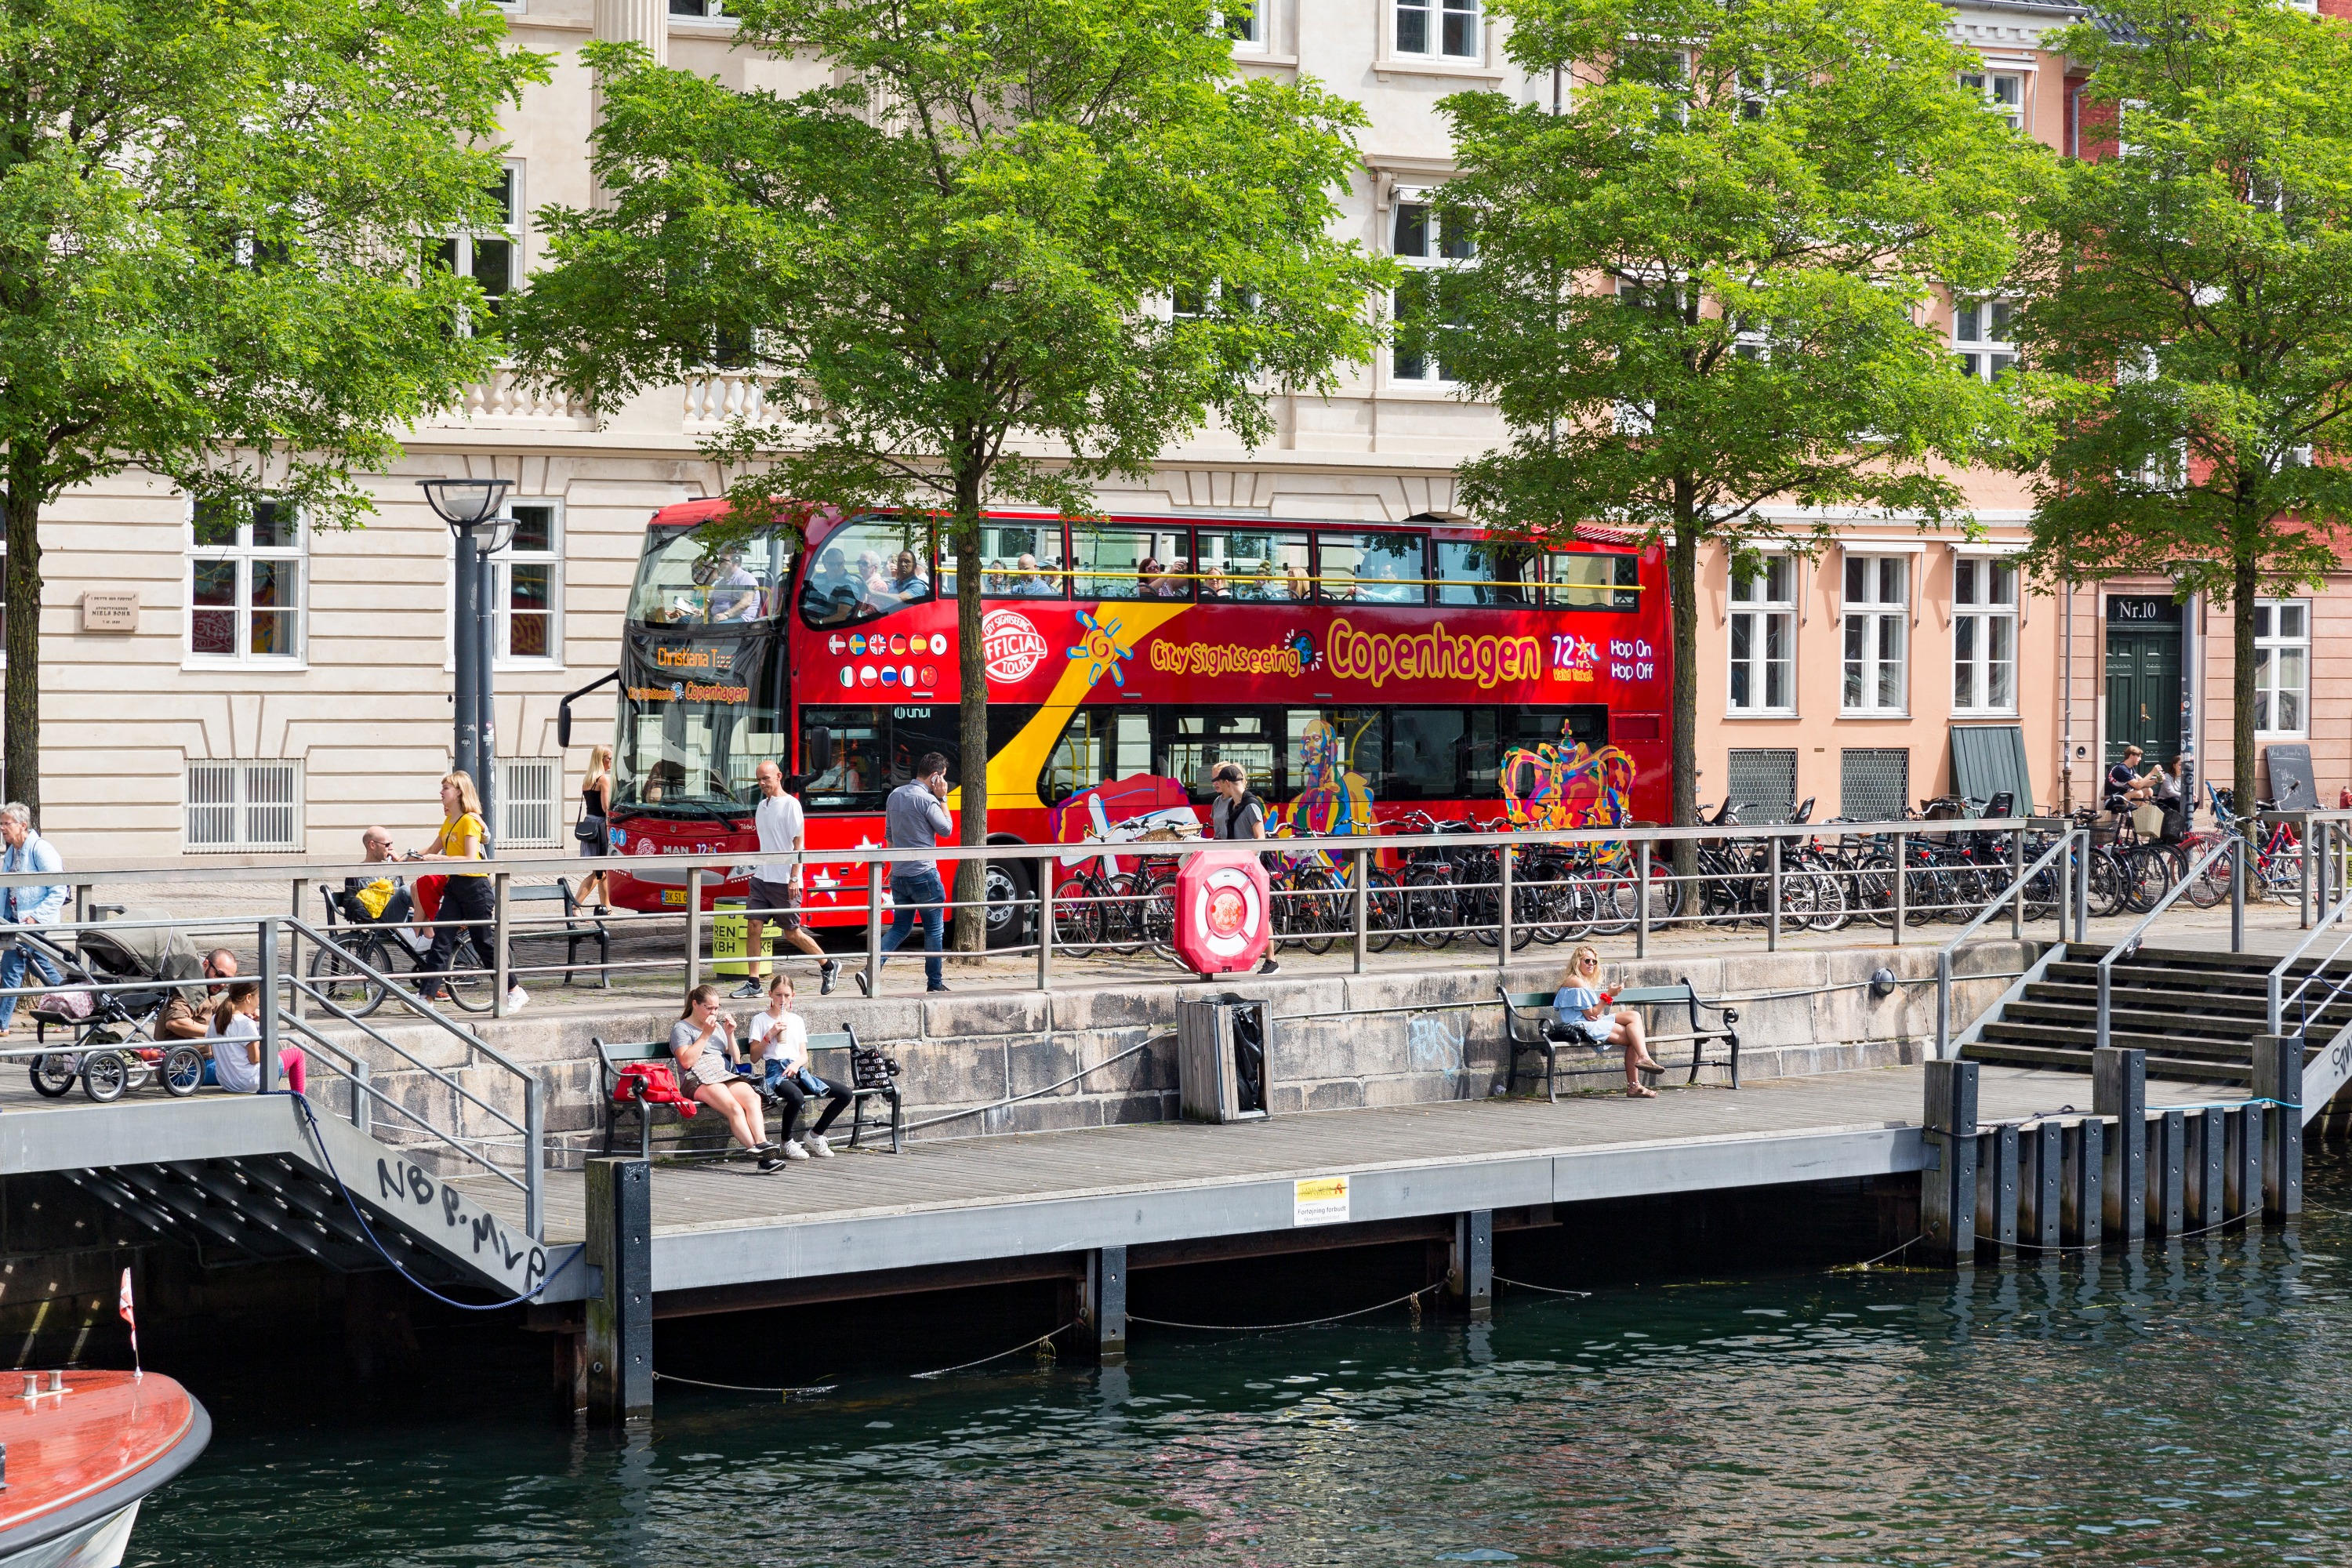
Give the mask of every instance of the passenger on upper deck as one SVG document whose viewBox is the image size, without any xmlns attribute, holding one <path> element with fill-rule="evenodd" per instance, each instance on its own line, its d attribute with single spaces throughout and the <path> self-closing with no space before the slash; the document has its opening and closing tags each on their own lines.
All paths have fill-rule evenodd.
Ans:
<svg viewBox="0 0 2352 1568">
<path fill-rule="evenodd" d="M 744 552 L 739 547 L 728 549 L 721 557 L 709 595 L 709 621 L 751 620 L 758 618 L 762 598 L 760 582 L 744 564 Z"/>
<path fill-rule="evenodd" d="M 1010 595 L 1024 596 L 1047 596 L 1059 594 L 1057 583 L 1041 573 L 1038 558 L 1033 553 L 1023 552 L 1018 559 L 1016 571 L 1012 576 L 1005 591 Z"/>
<path fill-rule="evenodd" d="M 931 592 L 929 580 L 923 574 L 919 556 L 913 551 L 901 551 L 897 557 L 890 581 L 890 591 L 903 605 L 929 599 Z"/>
<path fill-rule="evenodd" d="M 820 626 L 842 624 L 856 616 L 860 596 L 856 581 L 851 576 L 843 550 L 835 546 L 824 550 L 816 568 L 809 574 L 803 590 L 803 614 L 811 623 Z"/>
</svg>

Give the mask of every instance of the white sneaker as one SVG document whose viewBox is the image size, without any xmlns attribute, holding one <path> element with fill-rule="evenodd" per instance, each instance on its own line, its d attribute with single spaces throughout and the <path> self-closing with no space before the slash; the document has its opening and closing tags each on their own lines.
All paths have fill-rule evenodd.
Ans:
<svg viewBox="0 0 2352 1568">
<path fill-rule="evenodd" d="M 806 1160 L 811 1156 L 799 1143 L 792 1141 L 785 1141 L 782 1146 L 782 1156 L 787 1160 Z"/>
<path fill-rule="evenodd" d="M 507 1009 L 509 1013 L 518 1012 L 526 1006 L 529 1000 L 528 994 L 519 984 L 511 986 L 507 996 Z"/>
<path fill-rule="evenodd" d="M 807 1154 L 819 1158 L 830 1158 L 835 1155 L 825 1137 L 812 1134 L 803 1136 L 802 1143 Z"/>
</svg>

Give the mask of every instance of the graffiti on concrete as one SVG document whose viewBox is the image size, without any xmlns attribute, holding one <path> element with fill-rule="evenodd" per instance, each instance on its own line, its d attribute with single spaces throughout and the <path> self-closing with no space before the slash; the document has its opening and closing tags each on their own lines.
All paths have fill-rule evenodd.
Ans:
<svg viewBox="0 0 2352 1568">
<path fill-rule="evenodd" d="M 1447 1014 L 1430 1013 L 1410 1016 L 1407 1021 L 1410 1069 L 1416 1071 L 1442 1071 L 1452 1075 L 1466 1070 L 1465 1045 L 1467 1029 L 1461 1017 Z"/>
<path fill-rule="evenodd" d="M 455 1187 L 436 1180 L 412 1162 L 379 1158 L 376 1162 L 378 1180 L 377 1205 L 450 1254 L 473 1257 L 487 1268 L 513 1279 L 520 1268 L 519 1290 L 531 1289 L 546 1278 L 547 1256 L 543 1248 L 509 1227 Z"/>
</svg>

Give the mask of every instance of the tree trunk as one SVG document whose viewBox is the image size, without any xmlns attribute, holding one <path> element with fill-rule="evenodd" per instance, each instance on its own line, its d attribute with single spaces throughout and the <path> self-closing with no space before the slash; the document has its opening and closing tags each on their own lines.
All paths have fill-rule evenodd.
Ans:
<svg viewBox="0 0 2352 1568">
<path fill-rule="evenodd" d="M 2254 735 L 2255 684 L 2254 612 L 2259 580 L 2256 560 L 2242 553 L 2233 562 L 2232 610 L 2233 673 L 2232 681 L 2232 788 L 2239 814 L 2252 814 L 2258 799 Z"/>
<path fill-rule="evenodd" d="M 1678 487 L 1675 533 L 1668 545 L 1669 605 L 1672 620 L 1672 823 L 1678 826 L 1693 826 L 1698 821 L 1696 731 L 1697 710 L 1697 611 L 1696 587 L 1699 544 L 1694 510 Z M 1697 869 L 1695 842 L 1681 839 L 1673 845 L 1672 858 L 1677 877 L 1696 878 Z"/>
<path fill-rule="evenodd" d="M 955 512 L 950 525 L 957 568 L 958 646 L 961 672 L 960 731 L 960 844 L 979 847 L 987 842 L 988 691 L 982 629 L 982 563 L 980 500 L 983 476 L 976 462 L 957 474 Z M 979 952 L 986 946 L 985 873 L 982 861 L 961 862 L 951 895 L 958 904 L 950 945 L 957 951 Z"/>
<path fill-rule="evenodd" d="M 5 747 L 4 763 L 5 796 L 27 804 L 37 825 L 40 822 L 39 648 L 42 584 L 37 522 L 43 488 L 41 464 L 34 454 L 19 453 L 11 456 L 6 499 Z"/>
</svg>

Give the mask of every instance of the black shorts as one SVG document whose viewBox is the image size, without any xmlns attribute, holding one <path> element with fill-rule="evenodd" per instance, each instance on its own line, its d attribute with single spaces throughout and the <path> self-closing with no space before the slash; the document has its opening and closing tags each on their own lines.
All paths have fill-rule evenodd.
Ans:
<svg viewBox="0 0 2352 1568">
<path fill-rule="evenodd" d="M 772 923 L 786 931 L 799 928 L 803 922 L 800 913 L 801 889 L 794 884 L 771 882 L 754 877 L 750 883 L 747 910 L 749 913 L 762 916 L 764 923 Z"/>
</svg>

